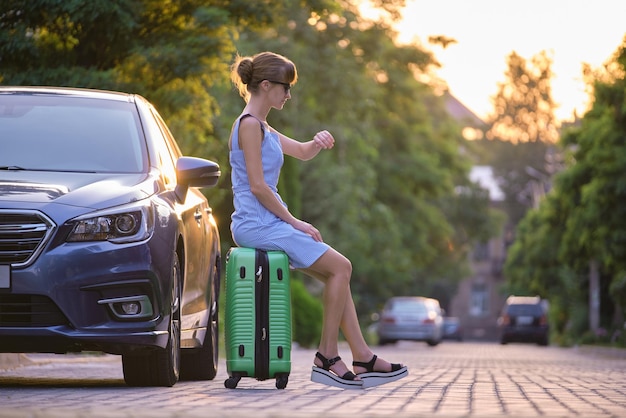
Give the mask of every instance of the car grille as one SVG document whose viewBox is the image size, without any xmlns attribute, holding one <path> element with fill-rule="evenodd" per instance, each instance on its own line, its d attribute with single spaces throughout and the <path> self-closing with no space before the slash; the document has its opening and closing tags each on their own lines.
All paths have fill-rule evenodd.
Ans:
<svg viewBox="0 0 626 418">
<path fill-rule="evenodd" d="M 10 264 L 15 267 L 22 267 L 32 263 L 47 241 L 52 233 L 54 227 L 54 223 L 44 215 L 36 211 L 30 211 L 12 212 L 4 210 L 0 210 L 0 264 Z"/>
<path fill-rule="evenodd" d="M 0 327 L 45 327 L 50 326 L 65 325 L 69 323 L 67 319 L 59 309 L 48 297 L 37 295 L 22 295 L 0 294 Z"/>
</svg>

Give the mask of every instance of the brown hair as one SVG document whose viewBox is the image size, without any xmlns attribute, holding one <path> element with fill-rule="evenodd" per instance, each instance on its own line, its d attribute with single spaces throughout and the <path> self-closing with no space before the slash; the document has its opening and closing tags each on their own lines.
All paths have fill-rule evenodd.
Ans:
<svg viewBox="0 0 626 418">
<path fill-rule="evenodd" d="M 241 96 L 247 101 L 251 94 L 258 91 L 259 85 L 263 80 L 277 81 L 291 84 L 295 84 L 297 80 L 297 73 L 295 64 L 284 56 L 271 52 L 262 52 L 250 57 L 242 57 L 237 55 L 235 61 L 231 67 L 231 79 Z"/>
</svg>

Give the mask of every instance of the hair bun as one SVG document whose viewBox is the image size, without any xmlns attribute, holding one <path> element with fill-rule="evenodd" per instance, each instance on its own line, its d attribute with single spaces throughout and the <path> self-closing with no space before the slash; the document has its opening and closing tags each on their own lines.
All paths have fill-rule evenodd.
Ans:
<svg viewBox="0 0 626 418">
<path fill-rule="evenodd" d="M 246 85 L 250 83 L 252 79 L 253 69 L 253 60 L 248 57 L 241 59 L 237 69 L 237 72 L 240 77 L 242 82 Z"/>
</svg>

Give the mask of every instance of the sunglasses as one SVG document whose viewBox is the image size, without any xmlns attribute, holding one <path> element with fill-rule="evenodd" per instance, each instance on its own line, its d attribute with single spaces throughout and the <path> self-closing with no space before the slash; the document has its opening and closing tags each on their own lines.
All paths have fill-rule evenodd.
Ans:
<svg viewBox="0 0 626 418">
<path fill-rule="evenodd" d="M 291 84 L 289 83 L 279 82 L 281 81 L 266 80 L 269 81 L 271 83 L 275 84 L 279 84 L 283 86 L 285 94 L 289 92 L 291 87 Z"/>
</svg>

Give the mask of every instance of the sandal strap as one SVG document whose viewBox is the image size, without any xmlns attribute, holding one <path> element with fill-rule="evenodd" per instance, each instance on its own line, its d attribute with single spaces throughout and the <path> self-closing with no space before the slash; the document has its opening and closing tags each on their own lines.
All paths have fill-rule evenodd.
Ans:
<svg viewBox="0 0 626 418">
<path fill-rule="evenodd" d="M 391 363 L 392 372 L 394 372 L 400 370 L 403 366 L 402 364 L 396 363 Z"/>
<path fill-rule="evenodd" d="M 316 356 L 322 363 L 322 368 L 326 370 L 330 370 L 330 367 L 341 360 L 341 357 L 339 356 L 336 357 L 331 359 L 328 359 L 320 353 L 318 352 L 317 351 Z M 349 379 L 347 380 L 351 380 L 353 379 Z"/>
<path fill-rule="evenodd" d="M 322 369 L 334 373 L 330 369 L 330 367 L 341 360 L 340 356 L 330 359 L 328 359 L 317 351 L 316 356 L 322 363 Z M 348 371 L 342 376 L 339 377 L 342 379 L 351 381 L 355 380 L 356 376 L 352 371 Z"/>
<path fill-rule="evenodd" d="M 353 361 L 353 366 L 365 368 L 367 372 L 373 372 L 374 370 L 374 366 L 377 359 L 377 355 L 374 355 L 372 359 L 368 362 L 363 362 Z M 394 372 L 399 370 L 403 367 L 402 364 L 396 363 L 391 363 L 391 372 Z"/>
<path fill-rule="evenodd" d="M 349 381 L 355 380 L 356 376 L 353 372 L 349 371 L 347 371 L 341 378 L 345 380 L 351 380 Z"/>
<path fill-rule="evenodd" d="M 353 366 L 365 368 L 368 372 L 373 372 L 374 370 L 374 366 L 377 359 L 377 355 L 373 355 L 372 359 L 368 362 L 363 362 L 353 361 Z"/>
</svg>

